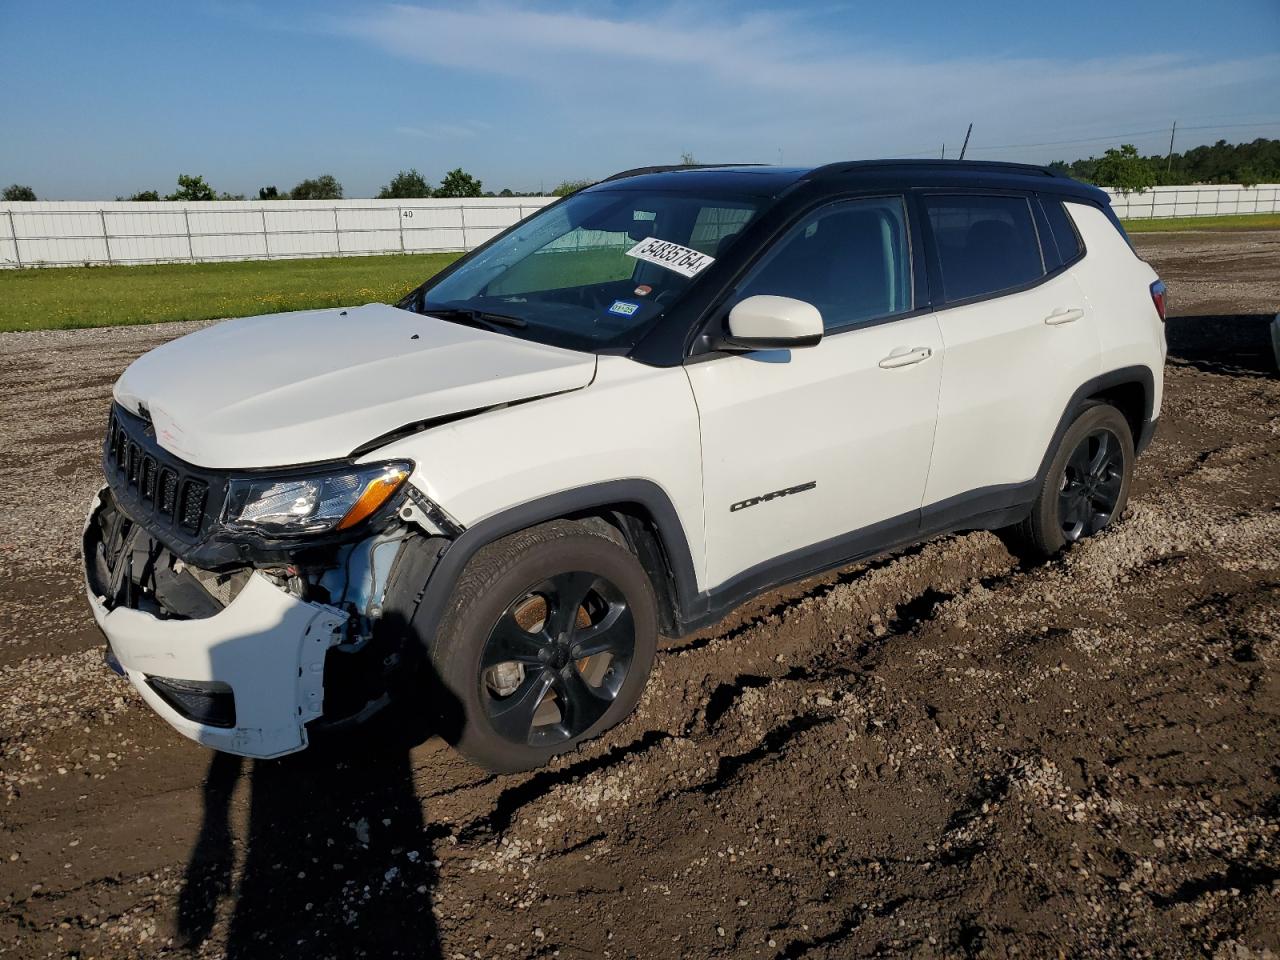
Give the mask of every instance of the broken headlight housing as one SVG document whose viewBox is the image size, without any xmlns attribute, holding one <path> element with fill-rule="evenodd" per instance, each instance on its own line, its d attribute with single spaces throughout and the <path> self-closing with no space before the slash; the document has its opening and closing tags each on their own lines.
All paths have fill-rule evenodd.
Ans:
<svg viewBox="0 0 1280 960">
<path fill-rule="evenodd" d="M 223 523 L 228 530 L 273 537 L 311 536 L 350 529 L 377 513 L 401 491 L 412 469 L 412 464 L 406 460 L 348 467 L 322 473 L 283 475 L 233 479 L 229 484 Z"/>
</svg>

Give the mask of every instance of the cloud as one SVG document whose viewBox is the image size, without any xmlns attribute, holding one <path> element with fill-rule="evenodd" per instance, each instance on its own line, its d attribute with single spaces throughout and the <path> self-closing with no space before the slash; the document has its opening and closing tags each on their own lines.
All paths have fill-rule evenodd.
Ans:
<svg viewBox="0 0 1280 960">
<path fill-rule="evenodd" d="M 487 129 L 490 125 L 481 123 L 461 124 L 429 122 L 421 125 L 399 125 L 394 128 L 394 132 L 404 136 L 436 140 L 453 140 L 470 138 L 476 136 L 477 132 L 483 129 Z"/>
<path fill-rule="evenodd" d="M 1020 144 L 1107 135 L 1162 125 L 1174 111 L 1222 114 L 1238 93 L 1280 83 L 1280 57 L 1274 55 L 1232 60 L 1207 60 L 1159 52 L 1104 59 L 1022 57 L 924 57 L 910 50 L 893 50 L 850 32 L 844 19 L 836 30 L 821 21 L 772 11 L 742 13 L 687 3 L 651 6 L 632 16 L 526 6 L 510 0 L 485 0 L 467 7 L 387 5 L 325 22 L 327 29 L 454 76 L 467 75 L 533 100 L 545 129 L 559 136 L 610 138 L 619 156 L 636 145 L 666 157 L 677 143 L 700 157 L 775 160 L 781 146 L 790 161 L 931 151 L 943 140 L 957 144 L 967 121 L 975 121 L 975 156 L 988 144 Z M 1068 147 L 1049 150 L 1051 155 L 1075 155 Z"/>
</svg>

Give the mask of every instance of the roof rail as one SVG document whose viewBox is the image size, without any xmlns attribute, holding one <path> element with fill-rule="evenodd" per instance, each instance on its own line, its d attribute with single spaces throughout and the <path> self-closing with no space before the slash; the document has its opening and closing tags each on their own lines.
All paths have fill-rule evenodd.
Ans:
<svg viewBox="0 0 1280 960">
<path fill-rule="evenodd" d="M 681 164 L 646 166 L 626 170 L 612 175 L 599 182 L 608 182 L 641 175 L 689 170 L 711 169 L 733 167 L 750 167 L 765 166 L 765 164 L 755 163 L 717 163 L 715 164 Z"/>
<path fill-rule="evenodd" d="M 911 167 L 957 171 L 984 171 L 1017 175 L 1044 176 L 1059 178 L 1065 176 L 1045 166 L 1000 161 L 927 159 L 878 159 L 830 163 L 815 169 L 808 175 L 811 180 L 881 167 Z"/>
</svg>

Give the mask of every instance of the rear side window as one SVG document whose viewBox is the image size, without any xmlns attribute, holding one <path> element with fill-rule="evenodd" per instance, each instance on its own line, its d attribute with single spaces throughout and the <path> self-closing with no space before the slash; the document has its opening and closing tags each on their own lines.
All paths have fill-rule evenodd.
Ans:
<svg viewBox="0 0 1280 960">
<path fill-rule="evenodd" d="M 992 294 L 1029 283 L 1044 275 L 1045 268 L 1030 206 L 1027 198 L 996 196 L 948 196 L 930 195 L 923 198 L 936 246 L 941 268 L 945 300 L 956 301 Z"/>
<path fill-rule="evenodd" d="M 1060 200 L 1046 198 L 1042 200 L 1042 205 L 1063 264 L 1069 263 L 1076 259 L 1082 251 L 1081 242 L 1069 214 Z"/>
</svg>

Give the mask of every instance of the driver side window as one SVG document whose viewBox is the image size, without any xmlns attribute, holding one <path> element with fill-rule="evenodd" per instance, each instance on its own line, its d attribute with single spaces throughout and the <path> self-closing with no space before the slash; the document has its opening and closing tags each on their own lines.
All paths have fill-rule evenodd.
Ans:
<svg viewBox="0 0 1280 960">
<path fill-rule="evenodd" d="M 785 296 L 811 303 L 820 310 L 827 333 L 912 310 L 913 293 L 907 219 L 903 200 L 899 196 L 838 202 L 811 214 L 777 243 L 739 289 L 737 299 L 764 294 Z"/>
</svg>

